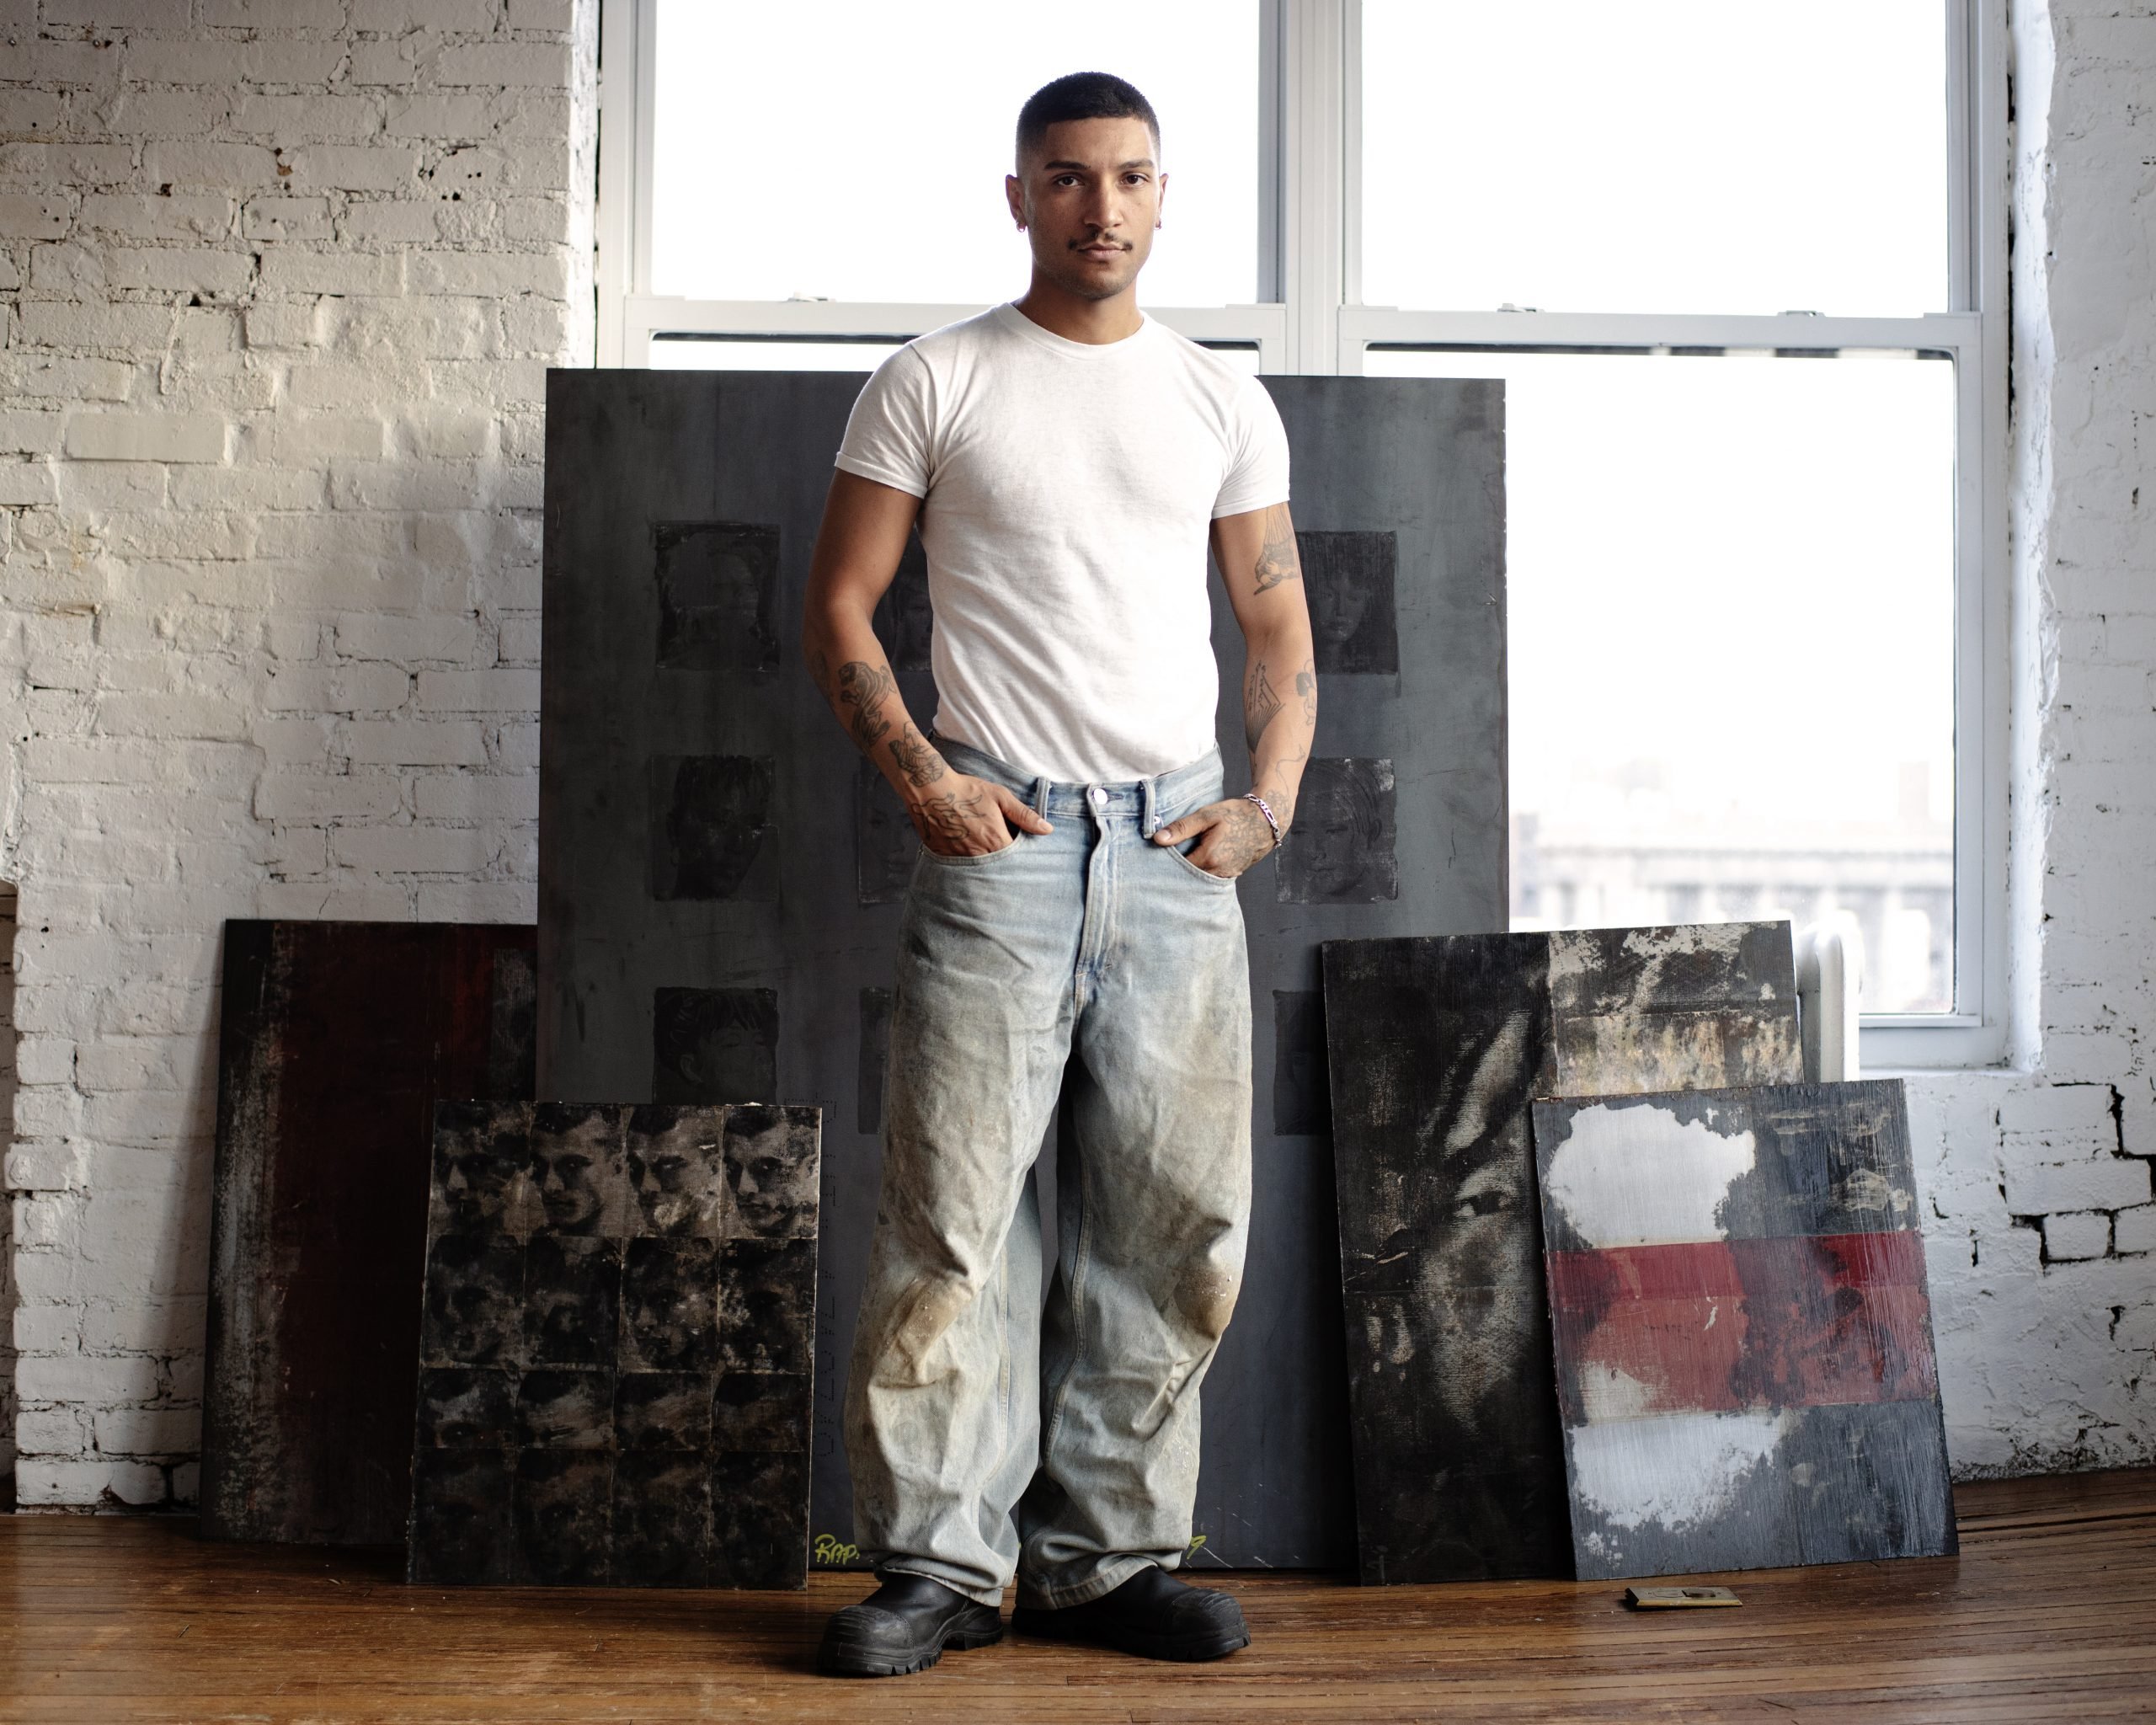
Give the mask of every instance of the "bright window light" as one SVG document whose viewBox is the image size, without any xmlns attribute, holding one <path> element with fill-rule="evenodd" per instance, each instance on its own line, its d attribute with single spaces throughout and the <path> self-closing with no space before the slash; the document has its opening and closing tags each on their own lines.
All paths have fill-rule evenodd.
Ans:
<svg viewBox="0 0 2156 1725">
<path fill-rule="evenodd" d="M 1509 721 L 1514 927 L 1604 926 L 1774 916 L 1853 916 L 1865 939 L 1868 1012 L 1944 1012 L 1953 1004 L 1954 367 L 1915 356 L 1816 359 L 1370 350 L 1367 373 L 1506 379 Z"/>
<path fill-rule="evenodd" d="M 1134 83 L 1159 113 L 1168 188 L 1163 227 L 1144 277 L 1147 303 L 1195 307 L 1251 303 L 1257 296 L 1260 87 L 1258 0 L 1177 0 L 1172 5 L 1081 13 L 991 0 L 823 0 L 801 6 L 664 0 L 658 6 L 652 265 L 655 293 L 707 298 L 976 303 L 1017 296 L 1027 284 L 1028 254 L 1004 204 L 1017 109 L 1036 88 L 1070 71 L 1105 69 Z"/>
<path fill-rule="evenodd" d="M 1947 136 L 1944 15 L 1939 0 L 1649 0 L 1619 6 L 1604 0 L 1364 0 L 1363 10 L 1363 301 L 1435 309 L 1913 315 L 1946 308 Z"/>
</svg>

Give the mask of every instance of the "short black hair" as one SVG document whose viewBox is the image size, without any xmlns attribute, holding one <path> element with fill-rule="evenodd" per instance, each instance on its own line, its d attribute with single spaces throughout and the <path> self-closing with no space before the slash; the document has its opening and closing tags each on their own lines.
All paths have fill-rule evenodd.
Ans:
<svg viewBox="0 0 2156 1725">
<path fill-rule="evenodd" d="M 1078 72 L 1057 78 L 1035 92 L 1021 109 L 1017 128 L 1017 152 L 1021 164 L 1028 151 L 1043 147 L 1048 127 L 1056 123 L 1092 119 L 1139 118 L 1147 126 L 1157 155 L 1160 143 L 1160 126 L 1155 110 L 1142 93 L 1127 81 L 1103 72 Z"/>
</svg>

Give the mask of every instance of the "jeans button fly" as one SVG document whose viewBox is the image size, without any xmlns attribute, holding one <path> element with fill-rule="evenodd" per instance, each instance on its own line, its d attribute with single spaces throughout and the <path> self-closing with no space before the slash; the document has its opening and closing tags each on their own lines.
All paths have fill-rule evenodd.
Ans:
<svg viewBox="0 0 2156 1725">
<path fill-rule="evenodd" d="M 1089 792 L 1090 799 L 1096 809 L 1104 807 L 1107 799 L 1107 792 L 1102 788 L 1095 786 Z"/>
</svg>

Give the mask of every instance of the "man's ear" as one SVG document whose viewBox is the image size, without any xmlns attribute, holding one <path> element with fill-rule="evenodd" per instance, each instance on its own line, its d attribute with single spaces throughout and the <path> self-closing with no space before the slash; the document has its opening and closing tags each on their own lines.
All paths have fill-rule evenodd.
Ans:
<svg viewBox="0 0 2156 1725">
<path fill-rule="evenodd" d="M 1023 183 L 1017 174 L 1006 175 L 1005 184 L 1009 211 L 1017 227 L 1022 230 L 1026 225 Z"/>
</svg>

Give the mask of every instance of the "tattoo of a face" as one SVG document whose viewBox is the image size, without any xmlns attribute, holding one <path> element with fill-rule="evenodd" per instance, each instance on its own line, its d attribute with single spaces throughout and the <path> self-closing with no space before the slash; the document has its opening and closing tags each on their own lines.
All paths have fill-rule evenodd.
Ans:
<svg viewBox="0 0 2156 1725">
<path fill-rule="evenodd" d="M 1304 667 L 1294 675 L 1294 689 L 1302 708 L 1305 721 L 1313 727 L 1315 722 L 1317 706 L 1317 687 L 1313 660 L 1308 660 Z"/>
<path fill-rule="evenodd" d="M 878 708 L 895 688 L 895 680 L 887 666 L 854 660 L 843 665 L 839 670 L 838 702 L 855 709 L 848 725 L 857 747 L 866 755 L 890 731 L 890 723 L 879 716 Z"/>
<path fill-rule="evenodd" d="M 1265 523 L 1265 537 L 1255 564 L 1255 591 L 1261 594 L 1289 580 L 1299 580 L 1302 577 L 1299 551 L 1288 507 L 1277 505 L 1267 510 Z"/>
<path fill-rule="evenodd" d="M 1254 663 L 1246 677 L 1244 695 L 1246 708 L 1246 733 L 1248 747 L 1254 752 L 1269 723 L 1284 704 L 1272 686 L 1263 660 Z"/>
<path fill-rule="evenodd" d="M 910 783 L 921 787 L 944 778 L 947 769 L 939 753 L 921 735 L 913 724 L 907 722 L 900 734 L 891 740 L 889 746 L 895 762 Z"/>
</svg>

